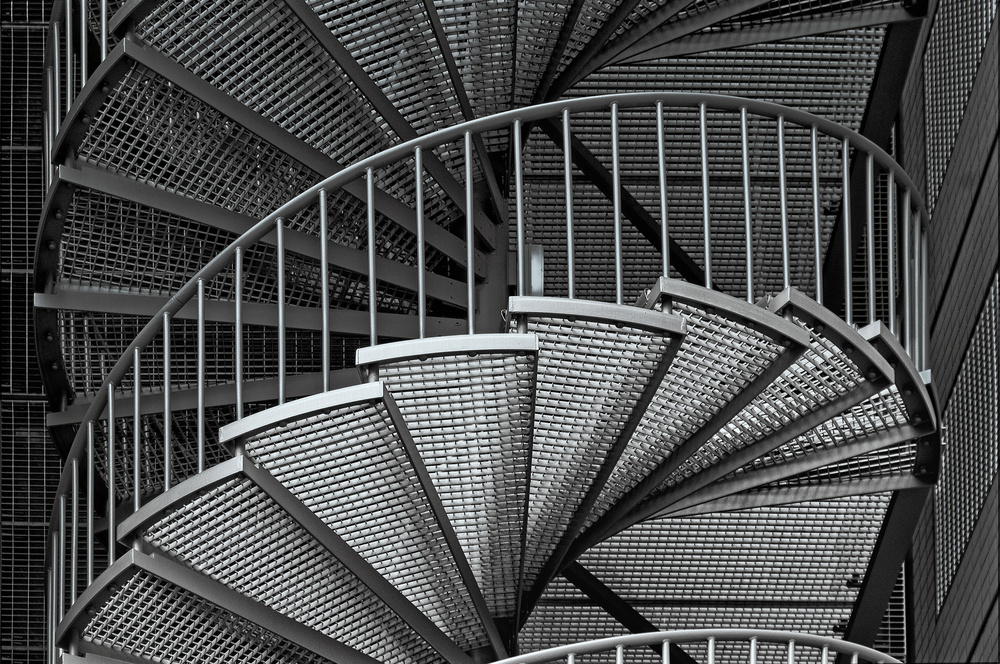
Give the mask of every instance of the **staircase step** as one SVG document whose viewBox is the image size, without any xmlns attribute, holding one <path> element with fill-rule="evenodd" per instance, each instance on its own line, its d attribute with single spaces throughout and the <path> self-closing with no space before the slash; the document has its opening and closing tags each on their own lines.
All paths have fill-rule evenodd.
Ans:
<svg viewBox="0 0 1000 664">
<path fill-rule="evenodd" d="M 149 547 L 310 628 L 383 662 L 435 661 L 442 656 L 453 656 L 462 652 L 328 528 L 269 474 L 242 456 L 217 466 L 161 495 L 123 522 L 118 537 L 124 540 L 139 536 Z M 239 556 L 233 556 L 234 542 L 238 542 Z"/>
<path fill-rule="evenodd" d="M 681 318 L 670 314 L 596 302 L 537 297 L 511 297 L 509 307 L 512 328 L 535 334 L 539 342 L 524 579 L 524 588 L 530 587 L 575 522 L 579 509 L 608 460 L 609 454 L 620 454 L 622 433 L 649 386 L 667 368 L 686 331 Z"/>
<path fill-rule="evenodd" d="M 493 645 L 499 648 L 499 637 L 456 537 L 394 401 L 382 383 L 369 383 L 298 400 L 258 413 L 223 428 L 221 438 L 245 448 L 246 456 L 266 470 L 464 651 Z"/>
<path fill-rule="evenodd" d="M 71 632 L 77 634 L 79 652 L 138 661 L 162 662 L 189 658 L 194 652 L 200 661 L 264 661 L 317 664 L 344 661 L 376 663 L 377 660 L 307 627 L 211 579 L 166 558 L 131 550 L 104 572 L 77 602 L 57 628 L 56 639 L 65 646 Z"/>
<path fill-rule="evenodd" d="M 508 619 L 515 615 L 522 560 L 522 546 L 530 462 L 533 402 L 538 338 L 528 334 L 484 334 L 406 341 L 359 349 L 356 362 L 363 374 L 387 384 L 435 486 L 493 616 Z"/>
</svg>

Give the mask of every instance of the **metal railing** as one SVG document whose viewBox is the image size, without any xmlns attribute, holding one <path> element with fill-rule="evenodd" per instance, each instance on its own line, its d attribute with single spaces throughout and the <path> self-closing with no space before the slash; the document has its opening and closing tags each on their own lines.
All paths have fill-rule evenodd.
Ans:
<svg viewBox="0 0 1000 664">
<path fill-rule="evenodd" d="M 767 102 L 714 95 L 675 93 L 639 93 L 576 99 L 515 110 L 457 125 L 397 145 L 328 177 L 262 219 L 201 268 L 147 323 L 115 364 L 89 406 L 73 442 L 56 493 L 48 535 L 50 582 L 50 635 L 55 653 L 55 626 L 76 599 L 80 585 L 93 583 L 95 562 L 93 533 L 101 520 L 106 526 L 109 564 L 115 558 L 116 526 L 124 512 L 138 510 L 151 496 L 168 490 L 175 475 L 171 425 L 171 328 L 177 314 L 191 302 L 197 307 L 196 425 L 192 447 L 198 473 L 211 463 L 206 451 L 206 289 L 216 278 L 233 280 L 233 374 L 236 420 L 244 415 L 243 262 L 246 252 L 273 233 L 277 247 L 277 401 L 287 400 L 286 278 L 284 234 L 287 220 L 311 206 L 319 208 L 319 228 L 323 391 L 330 389 L 330 285 L 327 270 L 328 196 L 361 179 L 365 184 L 367 213 L 369 342 L 379 343 L 375 235 L 375 189 L 380 169 L 412 164 L 417 244 L 417 334 L 427 335 L 427 298 L 424 259 L 424 156 L 428 151 L 450 148 L 464 159 L 465 238 L 475 237 L 473 138 L 488 133 L 510 131 L 514 174 L 511 186 L 516 214 L 516 286 L 518 294 L 527 294 L 525 150 L 526 128 L 543 121 L 561 122 L 563 142 L 559 156 L 564 181 L 566 273 L 569 297 L 576 296 L 574 255 L 595 249 L 574 233 L 573 118 L 606 112 L 611 122 L 605 150 L 612 162 L 613 190 L 610 196 L 613 220 L 616 302 L 624 300 L 623 201 L 620 118 L 644 113 L 655 125 L 655 153 L 663 275 L 671 274 L 669 194 L 666 184 L 669 156 L 664 113 L 678 109 L 697 112 L 695 139 L 701 150 L 702 256 L 705 287 L 714 287 L 720 264 L 713 227 L 710 151 L 715 130 L 722 125 L 738 135 L 745 229 L 746 299 L 753 301 L 756 220 L 753 211 L 750 121 L 775 127 L 778 140 L 767 148 L 777 160 L 780 196 L 781 247 L 771 262 L 780 266 L 782 286 L 796 286 L 792 266 L 804 263 L 815 266 L 806 283 L 816 299 L 823 301 L 821 200 L 842 199 L 844 312 L 850 324 L 855 308 L 868 311 L 867 321 L 875 321 L 877 284 L 885 284 L 889 293 L 887 314 L 890 329 L 900 337 L 920 368 L 926 355 L 926 212 L 920 195 L 907 174 L 888 154 L 860 135 L 823 118 Z M 812 198 L 812 240 L 803 247 L 790 242 L 788 165 L 793 158 L 808 166 L 809 184 L 791 193 Z M 855 246 L 851 236 L 852 156 L 865 170 L 864 301 L 859 301 L 853 283 Z M 162 398 L 163 427 L 159 449 L 153 449 L 142 416 L 143 368 L 155 351 Z M 60 81 L 59 64 L 45 68 L 50 87 L 47 130 L 54 134 L 61 110 L 71 102 L 73 86 Z M 475 243 L 465 242 L 467 332 L 475 333 Z M 784 137 L 791 127 L 808 134 L 805 151 L 791 151 Z M 820 139 L 839 146 L 839 159 L 832 164 L 817 146 Z M 109 497 L 106 509 L 96 504 L 95 487 L 103 481 Z M 885 240 L 885 265 L 875 263 L 875 246 Z M 123 382 L 131 381 L 131 402 L 119 395 Z M 884 220 L 885 239 L 876 237 L 876 216 Z M 840 173 L 834 183 L 819 173 Z M 119 433 L 131 431 L 131 446 Z M 66 97 L 57 93 L 65 83 Z"/>
<path fill-rule="evenodd" d="M 693 646 L 687 654 L 697 653 L 696 661 L 706 664 L 720 664 L 724 662 L 738 662 L 748 664 L 761 664 L 765 662 L 833 664 L 840 655 L 852 664 L 866 662 L 892 664 L 899 664 L 898 660 L 867 647 L 841 640 L 800 633 L 769 630 L 735 629 L 700 629 L 653 632 L 608 638 L 558 647 L 500 660 L 497 664 L 546 664 L 550 663 L 581 664 L 590 661 L 612 661 L 616 664 L 656 661 L 667 664 L 678 660 L 676 647 L 683 645 Z M 651 647 L 660 650 L 659 654 L 652 658 Z"/>
</svg>

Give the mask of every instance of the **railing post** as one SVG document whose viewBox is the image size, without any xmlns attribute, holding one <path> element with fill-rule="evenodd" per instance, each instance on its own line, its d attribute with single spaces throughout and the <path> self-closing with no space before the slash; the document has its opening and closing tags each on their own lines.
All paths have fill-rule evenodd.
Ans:
<svg viewBox="0 0 1000 664">
<path fill-rule="evenodd" d="M 669 247 L 669 233 L 666 176 L 666 159 L 663 102 L 658 100 L 656 104 L 657 138 L 658 172 L 659 178 L 660 200 L 661 238 L 662 272 L 664 277 L 669 277 L 670 260 Z"/>
<path fill-rule="evenodd" d="M 79 491 L 79 458 L 73 458 L 71 463 L 72 483 L 71 491 L 72 493 L 71 508 L 70 567 L 70 603 L 75 603 L 77 596 L 79 555 L 78 557 L 79 529 L 79 510 L 80 506 Z"/>
<path fill-rule="evenodd" d="M 235 251 L 234 268 L 234 357 L 236 416 L 237 420 L 242 419 L 244 412 L 244 383 L 243 312 L 243 247 L 237 246 Z"/>
<path fill-rule="evenodd" d="M 921 268 L 920 277 L 920 299 L 919 303 L 920 311 L 920 326 L 919 328 L 922 340 L 921 347 L 921 353 L 918 368 L 922 370 L 927 368 L 928 364 L 928 355 L 929 335 L 927 321 L 927 289 L 928 269 L 929 265 L 928 260 L 928 248 L 925 235 L 924 237 L 925 230 L 921 223 L 920 235 Z"/>
<path fill-rule="evenodd" d="M 87 0 L 79 0 L 80 4 L 80 19 L 79 24 L 80 28 L 79 37 L 80 42 L 79 51 L 80 55 L 79 57 L 80 63 L 79 72 L 81 89 L 86 85 L 88 74 L 87 68 L 88 54 L 88 33 Z"/>
<path fill-rule="evenodd" d="M 284 220 L 279 217 L 276 221 L 277 249 L 277 298 L 278 366 L 278 404 L 284 404 L 286 397 L 286 383 L 287 361 L 286 355 L 287 345 L 285 318 L 285 302 L 286 280 L 285 273 Z"/>
<path fill-rule="evenodd" d="M 467 331 L 470 335 L 475 333 L 475 246 L 473 188 L 472 147 L 472 134 L 467 129 L 464 133 L 465 181 L 466 225 L 467 298 Z"/>
<path fill-rule="evenodd" d="M 73 66 L 73 45 L 74 41 L 73 34 L 73 0 L 65 0 L 65 14 L 64 19 L 65 41 L 65 58 L 64 62 L 65 70 L 65 84 L 66 88 L 65 103 L 65 113 L 68 114 L 72 106 L 74 93 L 73 84 L 75 66 Z"/>
<path fill-rule="evenodd" d="M 102 63 L 107 58 L 108 54 L 108 8 L 108 0 L 100 0 L 100 36 L 101 58 Z"/>
<path fill-rule="evenodd" d="M 163 313 L 163 368 L 163 398 L 164 420 L 163 432 L 164 438 L 163 446 L 164 458 L 164 492 L 171 488 L 171 467 L 172 463 L 171 434 L 172 417 L 171 412 L 171 366 L 170 343 L 170 313 Z M 239 381 L 237 381 L 237 395 L 239 395 Z"/>
<path fill-rule="evenodd" d="M 874 242 L 875 238 L 874 219 L 875 208 L 874 193 L 874 159 L 872 154 L 868 154 L 866 160 L 866 214 L 867 276 L 868 291 L 867 295 L 868 305 L 868 324 L 876 321 L 875 282 L 875 253 Z"/>
<path fill-rule="evenodd" d="M 197 345 L 198 349 L 197 370 L 197 473 L 203 473 L 205 466 L 205 383 L 206 361 L 205 316 L 205 296 L 204 279 L 199 279 L 197 283 Z"/>
<path fill-rule="evenodd" d="M 671 642 L 668 638 L 662 641 L 661 648 L 661 664 L 671 664 L 671 656 L 670 652 L 671 646 Z"/>
<path fill-rule="evenodd" d="M 778 135 L 779 181 L 782 241 L 782 260 L 783 288 L 787 289 L 791 284 L 790 277 L 790 252 L 789 227 L 787 205 L 787 179 L 786 172 L 784 115 L 779 115 L 777 119 Z"/>
<path fill-rule="evenodd" d="M 514 152 L 515 186 L 515 194 L 517 229 L 517 296 L 525 296 L 525 236 L 523 198 L 523 175 L 521 139 L 522 129 L 520 119 L 515 119 L 513 127 L 514 131 L 514 138 L 513 142 Z"/>
<path fill-rule="evenodd" d="M 788 641 L 787 660 L 787 664 L 795 664 L 795 643 L 794 639 Z"/>
<path fill-rule="evenodd" d="M 93 584 L 94 576 L 94 551 L 93 547 L 94 529 L 94 483 L 95 479 L 94 464 L 94 422 L 90 420 L 87 424 L 87 498 L 86 503 L 87 507 L 86 520 L 86 573 L 87 587 Z"/>
<path fill-rule="evenodd" d="M 371 347 L 377 345 L 377 298 L 375 264 L 376 249 L 375 244 L 375 211 L 374 188 L 374 178 L 372 168 L 368 168 L 366 172 L 367 212 L 368 265 L 369 275 L 369 308 L 370 342 Z"/>
<path fill-rule="evenodd" d="M 329 225 L 327 205 L 327 195 L 325 189 L 320 189 L 318 196 L 318 205 L 320 209 L 320 268 L 321 290 L 321 308 L 322 312 L 321 327 L 321 364 L 323 393 L 329 391 L 330 355 L 330 334 L 329 315 L 330 307 L 328 246 L 329 240 Z M 241 258 L 238 250 L 237 261 Z M 237 416 L 242 418 L 242 411 Z"/>
<path fill-rule="evenodd" d="M 614 227 L 615 259 L 616 293 L 616 301 L 619 305 L 623 303 L 623 278 L 622 232 L 621 195 L 621 184 L 619 142 L 618 109 L 618 103 L 611 103 L 611 130 L 613 174 L 613 205 Z"/>
<path fill-rule="evenodd" d="M 715 664 L 715 637 L 709 637 L 707 641 L 707 664 Z"/>
<path fill-rule="evenodd" d="M 905 333 L 904 338 L 905 349 L 912 359 L 914 355 L 914 327 L 912 299 L 913 295 L 913 273 L 911 263 L 912 235 L 911 216 L 911 193 L 908 187 L 904 194 L 901 244 L 903 251 L 902 259 L 903 267 L 903 293 Z"/>
<path fill-rule="evenodd" d="M 108 394 L 108 431 L 106 441 L 107 448 L 108 502 L 107 517 L 108 539 L 108 568 L 112 565 L 115 559 L 116 543 L 116 483 L 115 460 L 115 418 L 114 413 L 115 387 L 114 383 L 109 383 L 107 388 Z"/>
<path fill-rule="evenodd" d="M 707 140 L 706 104 L 702 101 L 699 105 L 700 119 L 700 136 L 702 171 L 703 232 L 704 238 L 705 278 L 705 288 L 712 289 L 710 234 L 708 157 Z"/>
<path fill-rule="evenodd" d="M 59 572 L 58 577 L 59 582 L 58 589 L 58 616 L 60 623 L 65 614 L 66 559 L 65 552 L 66 502 L 66 497 L 64 494 L 59 496 L 59 527 L 55 544 L 57 548 L 57 557 L 56 559 Z"/>
<path fill-rule="evenodd" d="M 141 481 L 140 470 L 141 429 L 140 406 L 140 382 L 141 378 L 140 369 L 140 349 L 136 347 L 133 353 L 133 476 L 133 511 L 137 513 L 140 508 L 140 485 Z"/>
<path fill-rule="evenodd" d="M 816 125 L 811 126 L 811 169 L 813 192 L 814 244 L 815 294 L 816 302 L 823 305 L 822 258 L 821 233 L 820 201 L 818 155 L 818 131 Z"/>
<path fill-rule="evenodd" d="M 62 117 L 62 94 L 61 57 L 61 22 L 54 21 L 50 33 L 53 43 L 53 53 L 52 62 L 54 99 L 53 104 L 56 120 L 55 133 L 58 134 L 59 127 L 61 124 L 60 118 Z"/>
<path fill-rule="evenodd" d="M 896 267 L 895 216 L 896 212 L 895 207 L 895 174 L 890 170 L 887 174 L 887 259 L 888 285 L 888 315 L 890 332 L 898 338 L 897 332 L 896 309 Z"/>
<path fill-rule="evenodd" d="M 757 659 L 758 641 L 756 637 L 752 637 L 750 640 L 749 649 L 749 664 L 757 664 Z"/>
<path fill-rule="evenodd" d="M 417 269 L 418 291 L 418 312 L 419 338 L 424 339 L 426 335 L 426 268 L 424 222 L 423 160 L 421 147 L 417 146 L 414 150 L 415 170 L 417 253 L 416 265 Z"/>
<path fill-rule="evenodd" d="M 575 272 L 574 257 L 574 249 L 572 171 L 572 142 L 569 110 L 564 108 L 562 113 L 563 125 L 564 178 L 566 205 L 567 262 L 568 299 L 574 299 L 575 291 L 574 276 Z"/>
<path fill-rule="evenodd" d="M 750 181 L 749 172 L 748 125 L 747 109 L 744 105 L 741 109 L 741 137 L 743 180 L 745 228 L 746 258 L 746 301 L 752 304 L 754 291 L 753 283 L 752 246 L 752 227 Z"/>
<path fill-rule="evenodd" d="M 844 320 L 849 325 L 853 324 L 852 271 L 852 254 L 850 201 L 850 148 L 848 139 L 844 138 L 842 142 L 842 182 L 843 192 L 842 201 L 843 221 L 844 271 L 845 315 Z"/>
</svg>

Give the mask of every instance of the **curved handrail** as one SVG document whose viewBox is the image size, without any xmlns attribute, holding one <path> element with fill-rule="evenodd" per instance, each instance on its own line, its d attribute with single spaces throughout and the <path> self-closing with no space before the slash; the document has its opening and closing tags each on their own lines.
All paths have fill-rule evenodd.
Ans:
<svg viewBox="0 0 1000 664">
<path fill-rule="evenodd" d="M 694 630 L 677 630 L 652 632 L 607 638 L 552 648 L 500 660 L 495 664 L 545 664 L 587 654 L 614 652 L 618 649 L 684 644 L 705 642 L 712 649 L 717 641 L 747 642 L 748 648 L 756 650 L 756 645 L 761 642 L 787 645 L 792 642 L 793 655 L 786 661 L 794 662 L 794 649 L 801 646 L 836 654 L 841 654 L 856 657 L 855 662 L 862 661 L 889 664 L 900 664 L 898 660 L 868 647 L 837 639 L 802 633 L 771 630 L 737 629 L 698 629 Z"/>
<path fill-rule="evenodd" d="M 907 193 L 906 219 L 915 210 L 915 227 L 918 238 L 928 218 L 923 201 L 911 179 L 893 158 L 868 139 L 831 121 L 806 112 L 763 101 L 709 94 L 661 92 L 607 95 L 552 102 L 532 107 L 516 109 L 442 129 L 395 146 L 344 169 L 310 187 L 259 221 L 201 268 L 162 307 L 141 330 L 112 368 L 89 406 L 71 447 L 57 489 L 49 526 L 49 542 L 55 542 L 48 554 L 51 566 L 57 548 L 65 548 L 64 537 L 66 504 L 87 449 L 89 425 L 98 421 L 113 402 L 111 395 L 133 366 L 134 358 L 165 330 L 164 321 L 170 319 L 197 296 L 202 285 L 231 266 L 238 255 L 281 226 L 281 220 L 289 218 L 328 194 L 364 177 L 371 183 L 376 169 L 414 158 L 419 165 L 420 152 L 464 139 L 467 146 L 469 135 L 513 127 L 516 161 L 520 156 L 520 133 L 523 125 L 570 114 L 596 111 L 654 107 L 661 113 L 663 107 L 700 108 L 702 116 L 702 138 L 704 147 L 705 109 L 740 112 L 745 126 L 747 112 L 779 121 L 779 137 L 786 122 L 804 127 L 823 134 L 841 141 L 843 146 L 845 183 L 849 149 L 868 156 L 869 170 L 876 163 Z M 517 171 L 518 247 L 519 257 L 518 284 L 523 287 L 523 258 L 524 242 L 520 167 Z M 54 584 L 64 583 L 62 576 L 69 561 L 62 559 L 53 580 Z M 372 184 L 369 188 L 369 239 L 373 232 Z M 920 284 L 925 274 L 918 269 L 913 283 Z M 374 297 L 370 297 L 374 341 Z M 468 215 L 467 237 L 471 237 L 471 211 Z M 374 270 L 370 268 L 369 281 L 374 292 Z M 422 223 L 421 210 L 417 207 L 418 224 Z M 369 241 L 370 266 L 374 254 Z M 778 143 L 783 160 L 784 144 Z M 418 265 L 418 274 L 423 275 L 423 267 Z M 417 168 L 418 183 L 422 174 Z M 279 262 L 283 253 L 279 245 Z M 285 379 L 279 371 L 279 382 Z M 815 147 L 813 165 L 815 178 Z"/>
</svg>

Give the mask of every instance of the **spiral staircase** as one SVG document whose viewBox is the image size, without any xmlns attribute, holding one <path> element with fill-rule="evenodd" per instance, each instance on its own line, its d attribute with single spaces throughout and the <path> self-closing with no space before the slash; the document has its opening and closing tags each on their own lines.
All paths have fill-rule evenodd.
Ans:
<svg viewBox="0 0 1000 664">
<path fill-rule="evenodd" d="M 137 0 L 124 3 L 58 2 L 52 18 L 45 127 L 52 165 L 37 251 L 36 337 L 53 412 L 50 427 L 67 460 L 53 510 L 48 552 L 51 659 L 66 662 L 473 662 L 504 658 L 600 624 L 574 608 L 586 569 L 705 577 L 679 583 L 718 622 L 739 622 L 738 600 L 784 592 L 823 601 L 857 597 L 859 578 L 836 581 L 848 554 L 867 565 L 892 492 L 925 491 L 938 471 L 937 409 L 924 355 L 925 210 L 916 187 L 888 154 L 847 126 L 775 103 L 690 91 L 588 96 L 609 70 L 727 48 L 758 62 L 773 40 L 853 53 L 887 23 L 920 17 L 908 3 L 622 3 L 609 11 L 581 1 L 553 27 L 552 12 L 531 4 L 383 3 L 376 5 L 283 1 L 170 3 Z M 715 636 L 682 649 L 665 638 L 643 643 L 637 661 L 740 661 L 736 650 L 715 652 Z M 751 618 L 758 628 L 824 632 L 804 613 Z M 810 566 L 822 584 L 761 576 L 769 563 L 776 569 Z M 760 661 L 793 661 L 795 636 L 786 651 L 762 651 Z M 832 638 L 814 646 L 875 659 Z M 722 547 L 712 556 L 696 549 L 708 539 Z"/>
</svg>

